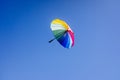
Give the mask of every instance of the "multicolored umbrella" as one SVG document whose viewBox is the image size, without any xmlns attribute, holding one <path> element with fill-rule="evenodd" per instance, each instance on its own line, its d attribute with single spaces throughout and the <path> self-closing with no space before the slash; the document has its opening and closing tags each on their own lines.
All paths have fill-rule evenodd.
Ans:
<svg viewBox="0 0 120 80">
<path fill-rule="evenodd" d="M 67 48 L 71 48 L 74 44 L 74 34 L 70 27 L 69 26 L 65 21 L 58 19 L 56 19 L 51 22 L 51 26 L 50 27 L 55 37 L 55 38 L 49 41 L 50 44 L 53 40 L 57 39 L 56 40 L 64 47 Z"/>
</svg>

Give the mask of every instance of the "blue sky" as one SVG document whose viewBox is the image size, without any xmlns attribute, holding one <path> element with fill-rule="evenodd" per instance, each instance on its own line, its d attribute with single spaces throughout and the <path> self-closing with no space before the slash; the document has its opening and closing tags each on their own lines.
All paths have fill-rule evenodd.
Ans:
<svg viewBox="0 0 120 80">
<path fill-rule="evenodd" d="M 29 1 L 25 0 L 14 0 L 10 1 L 5 0 L 1 0 L 0 3 L 0 80 L 120 80 L 120 23 L 120 9 L 119 0 L 80 0 L 76 1 L 72 0 L 55 0 L 51 1 L 49 0 L 44 1 L 40 0 L 41 1 L 33 0 Z M 70 26 L 73 30 L 75 34 L 75 43 L 74 47 L 70 49 L 66 49 L 61 46 L 56 40 L 50 44 L 47 42 L 54 37 L 50 29 L 50 25 L 51 21 L 56 18 L 64 19 Z"/>
</svg>

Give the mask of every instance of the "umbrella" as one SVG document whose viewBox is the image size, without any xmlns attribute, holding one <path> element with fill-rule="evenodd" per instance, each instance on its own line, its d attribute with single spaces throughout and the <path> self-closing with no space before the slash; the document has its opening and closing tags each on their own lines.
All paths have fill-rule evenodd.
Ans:
<svg viewBox="0 0 120 80">
<path fill-rule="evenodd" d="M 55 38 L 49 41 L 50 44 L 53 40 L 57 39 L 56 40 L 64 47 L 67 48 L 71 48 L 74 44 L 74 34 L 70 27 L 69 26 L 65 21 L 58 19 L 56 19 L 51 22 L 51 26 L 50 27 L 53 33 Z"/>
</svg>

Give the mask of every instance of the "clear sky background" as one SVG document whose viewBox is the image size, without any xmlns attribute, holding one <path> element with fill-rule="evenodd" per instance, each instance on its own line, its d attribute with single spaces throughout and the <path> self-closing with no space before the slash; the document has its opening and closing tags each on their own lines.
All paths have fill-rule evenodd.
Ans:
<svg viewBox="0 0 120 80">
<path fill-rule="evenodd" d="M 0 0 L 0 80 L 120 80 L 120 1 L 118 0 L 61 0 L 38 0 L 40 1 L 32 0 Z M 71 27 L 75 34 L 75 44 L 73 48 L 69 49 L 63 48 L 56 40 L 49 44 L 48 41 L 54 37 L 50 29 L 50 25 L 51 21 L 56 18 L 59 18 L 66 21 Z"/>
</svg>

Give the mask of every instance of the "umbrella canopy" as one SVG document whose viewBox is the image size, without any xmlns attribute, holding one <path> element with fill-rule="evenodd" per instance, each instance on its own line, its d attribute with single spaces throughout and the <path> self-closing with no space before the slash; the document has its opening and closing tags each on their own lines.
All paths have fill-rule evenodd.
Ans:
<svg viewBox="0 0 120 80">
<path fill-rule="evenodd" d="M 55 38 L 51 40 L 48 42 L 51 42 L 55 39 L 64 47 L 67 48 L 71 48 L 74 44 L 74 34 L 70 27 L 69 26 L 65 21 L 58 19 L 56 19 L 51 22 L 51 26 L 50 27 L 55 37 Z"/>
</svg>

